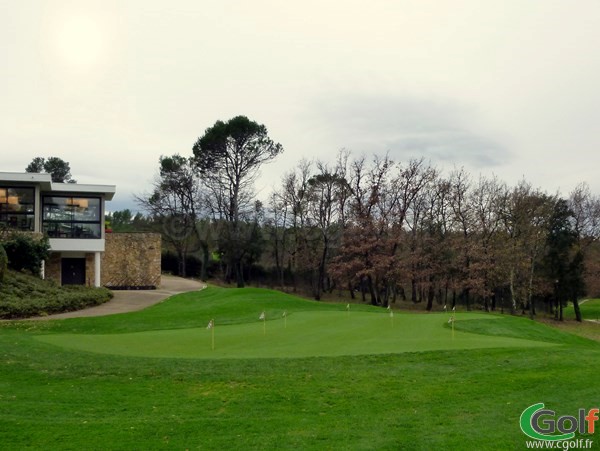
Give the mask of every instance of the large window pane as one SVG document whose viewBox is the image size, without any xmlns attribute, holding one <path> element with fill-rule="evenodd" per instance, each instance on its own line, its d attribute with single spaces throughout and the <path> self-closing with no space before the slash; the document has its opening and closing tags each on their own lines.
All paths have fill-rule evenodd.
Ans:
<svg viewBox="0 0 600 451">
<path fill-rule="evenodd" d="M 0 213 L 0 223 L 8 228 L 16 230 L 29 231 L 34 231 L 34 215 L 15 214 L 7 213 Z"/>
<path fill-rule="evenodd" d="M 74 198 L 72 201 L 73 220 L 78 221 L 100 221 L 100 199 L 94 198 Z"/>
<path fill-rule="evenodd" d="M 55 197 L 44 197 L 43 204 L 43 220 L 64 221 L 72 221 L 72 215 L 67 206 L 67 198 Z"/>
<path fill-rule="evenodd" d="M 51 238 L 101 238 L 101 207 L 100 198 L 74 197 L 45 196 L 43 200 L 43 229 Z"/>
<path fill-rule="evenodd" d="M 34 230 L 34 222 L 33 215 L 35 208 L 35 188 L 9 187 L 0 187 L 0 224 L 8 228 L 22 230 Z"/>
</svg>

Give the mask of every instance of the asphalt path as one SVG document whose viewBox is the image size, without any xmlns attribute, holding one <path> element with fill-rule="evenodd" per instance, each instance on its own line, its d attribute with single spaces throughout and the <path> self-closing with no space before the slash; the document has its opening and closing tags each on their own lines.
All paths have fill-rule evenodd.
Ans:
<svg viewBox="0 0 600 451">
<path fill-rule="evenodd" d="M 154 290 L 114 290 L 112 299 L 104 304 L 76 311 L 30 318 L 32 320 L 62 319 L 69 318 L 101 316 L 136 311 L 158 303 L 173 295 L 185 292 L 202 290 L 206 285 L 199 281 L 166 275 L 161 276 L 161 283 L 160 287 Z"/>
</svg>

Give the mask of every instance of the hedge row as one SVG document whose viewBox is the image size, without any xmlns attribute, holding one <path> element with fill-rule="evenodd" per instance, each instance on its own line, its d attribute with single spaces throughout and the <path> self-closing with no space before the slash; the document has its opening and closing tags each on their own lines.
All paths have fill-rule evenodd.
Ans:
<svg viewBox="0 0 600 451">
<path fill-rule="evenodd" d="M 77 310 L 101 304 L 112 298 L 112 293 L 107 288 L 93 288 L 81 286 L 67 286 L 61 287 L 49 281 L 44 281 L 32 276 L 8 270 L 4 282 L 0 287 L 0 319 L 14 319 L 32 317 Z"/>
</svg>

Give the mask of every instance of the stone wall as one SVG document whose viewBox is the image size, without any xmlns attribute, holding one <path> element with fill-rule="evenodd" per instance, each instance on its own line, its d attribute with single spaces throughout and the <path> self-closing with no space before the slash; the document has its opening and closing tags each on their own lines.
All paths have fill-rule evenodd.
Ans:
<svg viewBox="0 0 600 451">
<path fill-rule="evenodd" d="M 111 288 L 155 288 L 160 285 L 161 275 L 161 236 L 157 233 L 107 233 L 105 237 L 105 251 L 102 255 L 101 270 L 101 277 L 102 285 Z"/>
<path fill-rule="evenodd" d="M 49 259 L 45 262 L 45 279 L 52 280 L 61 286 L 62 282 L 62 259 L 66 254 L 59 252 L 52 252 Z M 94 253 L 78 253 L 77 258 L 81 258 L 85 255 L 85 286 L 94 287 L 95 265 Z M 72 255 L 67 255 L 66 257 L 72 257 Z M 79 254 L 83 255 L 80 257 Z"/>
<path fill-rule="evenodd" d="M 57 284 L 61 285 L 61 257 L 60 253 L 51 253 L 50 258 L 46 261 L 45 266 L 45 278 L 47 279 L 54 280 Z"/>
<path fill-rule="evenodd" d="M 86 253 L 85 257 L 86 261 L 85 268 L 85 285 L 89 287 L 93 287 L 95 280 L 95 258 L 93 253 Z"/>
</svg>

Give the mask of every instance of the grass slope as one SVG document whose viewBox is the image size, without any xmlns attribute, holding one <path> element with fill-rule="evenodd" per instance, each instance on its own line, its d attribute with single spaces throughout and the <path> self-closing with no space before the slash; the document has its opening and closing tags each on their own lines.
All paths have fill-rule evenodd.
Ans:
<svg viewBox="0 0 600 451">
<path fill-rule="evenodd" d="M 600 320 L 600 299 L 591 299 L 583 302 L 583 304 L 580 304 L 580 308 L 583 318 L 587 320 Z M 570 319 L 575 319 L 575 315 L 574 310 L 572 304 L 568 307 L 564 309 L 564 317 Z"/>
<path fill-rule="evenodd" d="M 127 326 L 141 334 L 183 333 L 195 329 L 207 338 L 206 323 L 214 315 L 221 329 L 241 330 L 249 326 L 260 340 L 262 331 L 257 315 L 263 308 L 274 319 L 283 308 L 291 312 L 287 328 L 304 315 L 311 323 L 319 317 L 339 316 L 339 322 L 346 320 L 344 306 L 310 303 L 273 292 L 210 289 L 205 298 L 196 294 L 181 295 L 139 313 L 100 318 L 40 322 L 0 323 L 0 442 L 5 449 L 317 449 L 436 449 L 477 450 L 525 449 L 525 438 L 517 423 L 522 410 L 540 401 L 561 415 L 576 415 L 577 409 L 597 407 L 600 389 L 594 382 L 600 370 L 599 344 L 541 327 L 530 333 L 528 320 L 517 318 L 490 319 L 485 315 L 456 323 L 456 336 L 469 336 L 473 340 L 495 337 L 467 333 L 462 326 L 485 332 L 487 327 L 498 327 L 506 338 L 524 340 L 520 347 L 303 358 L 178 359 L 161 357 L 149 358 L 92 353 L 55 346 L 38 340 L 43 336 L 74 334 L 124 338 Z M 451 341 L 451 332 L 442 320 L 433 330 L 427 321 L 443 315 L 395 315 L 413 324 L 415 337 L 439 330 Z M 380 329 L 392 329 L 387 316 L 380 309 L 354 308 L 349 314 L 384 322 Z M 560 346 L 534 347 L 531 340 L 540 340 Z M 267 334 L 282 324 L 279 320 L 267 322 Z M 597 432 L 593 438 L 597 446 L 600 436 Z"/>
</svg>

